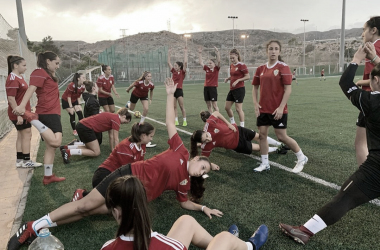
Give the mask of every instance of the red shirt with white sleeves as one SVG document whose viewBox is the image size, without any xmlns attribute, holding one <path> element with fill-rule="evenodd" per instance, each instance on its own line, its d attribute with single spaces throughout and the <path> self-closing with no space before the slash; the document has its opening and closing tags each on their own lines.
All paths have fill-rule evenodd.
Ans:
<svg viewBox="0 0 380 250">
<path fill-rule="evenodd" d="M 12 72 L 8 75 L 6 82 L 6 86 L 5 87 L 7 96 L 11 96 L 15 97 L 15 100 L 18 106 L 21 103 L 26 91 L 27 91 L 28 87 L 28 85 L 25 81 L 22 76 L 18 76 Z M 8 102 L 8 115 L 10 120 L 13 121 L 17 121 L 17 116 L 12 113 L 12 108 Z M 28 101 L 24 110 L 31 111 L 30 101 Z"/>
</svg>

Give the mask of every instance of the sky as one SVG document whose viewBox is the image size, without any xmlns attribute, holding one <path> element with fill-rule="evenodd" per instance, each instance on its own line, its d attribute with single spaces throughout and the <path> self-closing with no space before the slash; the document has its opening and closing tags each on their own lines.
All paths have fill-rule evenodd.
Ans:
<svg viewBox="0 0 380 250">
<path fill-rule="evenodd" d="M 55 40 L 79 40 L 92 43 L 97 41 L 119 39 L 122 33 L 120 29 L 127 29 L 126 35 L 131 35 L 143 32 L 157 32 L 163 30 L 168 30 L 168 23 L 170 19 L 170 31 L 180 34 L 203 31 L 212 31 L 229 30 L 233 28 L 233 21 L 236 29 L 258 29 L 292 33 L 296 34 L 304 32 L 304 24 L 300 19 L 309 19 L 305 24 L 305 31 L 324 31 L 341 28 L 342 10 L 342 1 L 336 0 L 263 0 L 184 0 L 180 1 L 162 0 L 139 0 L 135 1 L 127 0 L 22 0 L 26 33 L 30 41 L 40 41 L 49 34 Z M 359 28 L 372 16 L 379 15 L 378 7 L 378 0 L 346 0 L 346 29 Z M 13 28 L 18 27 L 16 0 L 0 0 L 0 13 Z M 228 16 L 238 16 L 235 20 L 229 19 Z"/>
</svg>

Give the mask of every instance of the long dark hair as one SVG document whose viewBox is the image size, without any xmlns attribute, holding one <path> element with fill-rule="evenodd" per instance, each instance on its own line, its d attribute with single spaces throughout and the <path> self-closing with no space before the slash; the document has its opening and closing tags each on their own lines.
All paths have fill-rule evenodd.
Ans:
<svg viewBox="0 0 380 250">
<path fill-rule="evenodd" d="M 206 122 L 207 120 L 211 115 L 212 114 L 208 111 L 201 111 L 200 114 L 200 116 L 203 122 Z"/>
<path fill-rule="evenodd" d="M 241 59 L 240 52 L 236 49 L 232 49 L 230 52 L 230 54 L 235 54 L 238 56 L 238 60 L 240 63 Z"/>
<path fill-rule="evenodd" d="M 73 78 L 72 82 L 74 82 L 74 86 L 75 86 L 74 92 L 77 93 L 78 85 L 78 78 L 80 78 L 80 76 L 84 74 L 80 73 L 75 73 Z"/>
<path fill-rule="evenodd" d="M 280 51 L 281 53 L 282 46 L 280 42 L 281 41 L 275 40 L 271 40 L 269 41 L 268 41 L 266 45 L 267 50 L 268 52 L 269 45 L 272 43 L 277 43 L 279 45 Z M 279 54 L 278 59 L 278 61 L 284 62 Z"/>
<path fill-rule="evenodd" d="M 180 68 L 180 70 L 183 70 L 183 63 L 178 61 L 176 63 Z"/>
<path fill-rule="evenodd" d="M 204 179 L 201 175 L 200 177 L 191 176 L 190 179 L 190 192 L 191 196 L 190 200 L 193 202 L 197 203 L 201 203 L 200 202 L 204 194 L 205 189 L 204 184 Z M 210 166 L 210 170 L 211 168 L 211 163 L 208 158 L 208 157 L 203 156 L 199 156 L 198 161 L 207 161 Z"/>
<path fill-rule="evenodd" d="M 133 249 L 136 250 L 148 250 L 150 242 L 152 225 L 149 213 L 147 197 L 146 192 L 140 180 L 133 176 L 126 175 L 118 178 L 109 185 L 106 196 L 106 205 L 108 209 L 121 208 L 121 221 L 116 236 L 126 235 L 132 231 L 134 236 Z"/>
<path fill-rule="evenodd" d="M 147 122 L 143 122 L 145 123 L 134 123 L 131 129 L 131 136 L 129 139 L 130 142 L 134 142 L 136 143 L 141 141 L 140 137 L 142 133 L 143 134 L 149 135 L 150 134 L 154 131 L 154 127 L 149 123 Z"/>
<path fill-rule="evenodd" d="M 48 59 L 51 61 L 56 60 L 58 57 L 59 56 L 55 53 L 50 51 L 46 51 L 44 52 L 40 52 L 37 57 L 37 66 L 45 70 L 50 77 L 56 82 L 58 82 L 58 78 L 55 76 L 53 76 L 52 72 L 47 68 L 47 64 L 46 60 Z"/>
<path fill-rule="evenodd" d="M 92 88 L 96 85 L 91 81 L 84 81 L 83 83 L 85 86 L 87 92 L 91 93 L 92 92 Z"/>
<path fill-rule="evenodd" d="M 19 65 L 22 61 L 26 60 L 24 58 L 19 56 L 15 56 L 9 55 L 7 58 L 8 72 L 8 76 L 11 73 L 14 68 L 15 63 L 17 65 Z"/>
<path fill-rule="evenodd" d="M 127 108 L 120 108 L 117 112 L 118 116 L 119 114 L 120 116 L 125 115 L 127 120 L 131 120 L 132 118 L 131 114 L 129 113 Z"/>
<path fill-rule="evenodd" d="M 104 73 L 109 65 L 103 65 L 105 64 L 101 65 L 102 70 Z"/>
<path fill-rule="evenodd" d="M 371 75 L 371 79 L 374 79 L 375 75 L 376 76 L 380 77 L 380 63 L 378 63 L 372 70 L 370 74 Z"/>
<path fill-rule="evenodd" d="M 202 136 L 204 132 L 201 130 L 198 130 L 194 131 L 190 139 L 191 144 L 190 153 L 190 157 L 192 158 L 198 156 L 198 150 L 197 143 L 202 143 Z"/>
<path fill-rule="evenodd" d="M 366 26 L 370 28 L 371 29 L 375 27 L 377 28 L 377 35 L 380 36 L 380 16 L 373 16 L 375 17 L 371 17 L 366 23 Z"/>
</svg>

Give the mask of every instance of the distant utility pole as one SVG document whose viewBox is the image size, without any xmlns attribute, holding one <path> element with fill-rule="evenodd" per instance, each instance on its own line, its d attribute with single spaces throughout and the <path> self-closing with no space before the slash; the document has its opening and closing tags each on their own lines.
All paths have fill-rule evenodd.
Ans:
<svg viewBox="0 0 380 250">
<path fill-rule="evenodd" d="M 303 64 L 304 74 L 306 74 L 305 61 L 305 23 L 310 20 L 302 19 L 300 21 L 304 22 L 304 42 L 303 46 L 304 44 L 303 48 L 304 46 L 303 51 Z"/>
<path fill-rule="evenodd" d="M 239 18 L 237 17 L 239 16 L 229 16 L 227 17 L 233 20 L 233 49 L 234 47 L 234 28 L 235 28 L 234 24 L 234 20 Z"/>
<path fill-rule="evenodd" d="M 342 17 L 341 30 L 340 45 L 339 62 L 339 72 L 343 72 L 344 66 L 344 56 L 345 38 L 345 2 L 347 1 L 343 0 L 342 7 Z"/>
<path fill-rule="evenodd" d="M 23 40 L 26 45 L 27 43 L 27 38 L 25 30 L 24 18 L 23 15 L 22 4 L 21 0 L 16 0 L 16 3 L 18 16 L 19 32 L 22 40 Z"/>
<path fill-rule="evenodd" d="M 167 21 L 167 28 L 170 33 L 171 31 L 171 24 L 170 17 Z"/>
<path fill-rule="evenodd" d="M 125 37 L 127 36 L 126 33 L 126 31 L 129 29 L 120 29 L 121 33 L 122 33 L 121 36 L 123 39 L 124 49 L 124 53 L 127 54 L 127 68 L 126 66 L 128 78 L 128 82 L 130 82 L 129 65 L 129 50 L 127 45 L 126 47 L 126 41 Z"/>
</svg>

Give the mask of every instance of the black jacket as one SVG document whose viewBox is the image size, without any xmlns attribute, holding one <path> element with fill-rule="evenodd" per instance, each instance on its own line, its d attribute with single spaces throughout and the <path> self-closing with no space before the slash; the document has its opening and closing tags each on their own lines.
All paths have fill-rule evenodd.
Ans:
<svg viewBox="0 0 380 250">
<path fill-rule="evenodd" d="M 99 114 L 100 106 L 99 102 L 97 98 L 97 95 L 89 94 L 91 93 L 84 92 L 82 95 L 83 98 L 85 102 L 84 109 L 84 116 L 85 118 L 93 115 Z"/>
</svg>

